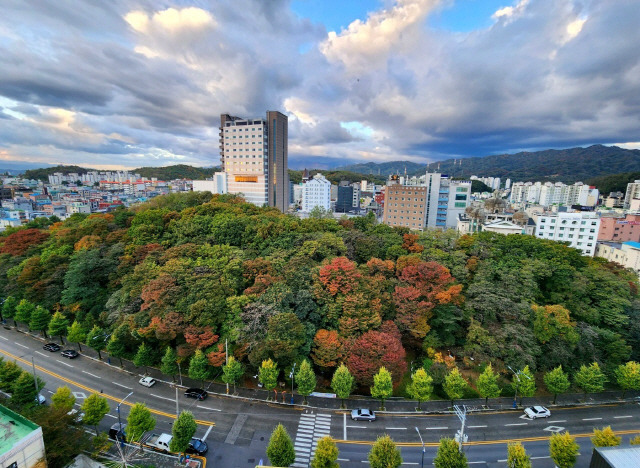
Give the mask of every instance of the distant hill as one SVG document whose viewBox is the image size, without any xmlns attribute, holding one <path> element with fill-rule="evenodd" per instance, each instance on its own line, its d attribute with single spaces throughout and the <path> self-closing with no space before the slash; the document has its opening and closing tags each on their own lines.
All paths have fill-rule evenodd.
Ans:
<svg viewBox="0 0 640 468">
<path fill-rule="evenodd" d="M 65 174 L 73 173 L 84 174 L 95 169 L 86 168 L 78 166 L 72 165 L 59 165 L 57 166 L 26 170 L 23 174 L 23 178 L 27 179 L 31 179 L 40 180 L 46 182 L 48 181 L 48 176 L 54 173 L 59 172 Z"/>
<path fill-rule="evenodd" d="M 335 169 L 337 171 L 346 171 L 364 174 L 379 175 L 385 177 L 392 174 L 404 174 L 406 168 L 407 173 L 411 174 L 419 170 L 423 170 L 424 166 L 425 165 L 409 161 L 391 161 L 393 162 L 379 163 L 374 163 L 372 162 L 342 166 Z"/>
<path fill-rule="evenodd" d="M 338 184 L 342 181 L 357 182 L 364 180 L 378 184 L 384 184 L 386 180 L 386 176 L 369 175 L 360 173 L 343 170 L 324 170 L 312 169 L 308 171 L 311 178 L 312 177 L 319 172 L 333 184 Z M 290 181 L 296 184 L 300 183 L 302 179 L 302 175 L 303 171 L 289 169 L 289 175 Z"/>
<path fill-rule="evenodd" d="M 584 183 L 597 187 L 602 195 L 608 195 L 612 192 L 619 191 L 625 193 L 627 188 L 627 184 L 636 180 L 640 180 L 640 172 L 624 172 L 626 173 L 608 175 L 586 179 Z"/>
<path fill-rule="evenodd" d="M 144 167 L 132 170 L 131 172 L 140 174 L 143 177 L 152 178 L 154 177 L 160 180 L 187 179 L 204 179 L 212 176 L 214 172 L 219 171 L 220 167 L 204 168 L 199 168 L 187 165 L 171 165 L 173 166 L 157 167 Z"/>
</svg>

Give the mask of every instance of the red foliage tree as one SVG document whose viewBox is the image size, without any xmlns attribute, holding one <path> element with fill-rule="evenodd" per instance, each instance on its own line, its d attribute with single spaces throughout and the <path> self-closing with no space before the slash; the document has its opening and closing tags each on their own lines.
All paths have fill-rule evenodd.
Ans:
<svg viewBox="0 0 640 468">
<path fill-rule="evenodd" d="M 380 367 L 384 366 L 392 375 L 394 382 L 398 382 L 406 371 L 407 367 L 405 360 L 406 354 L 399 337 L 392 334 L 375 331 L 370 331 L 357 338 L 351 347 L 347 362 L 347 366 L 354 377 L 359 384 L 364 385 L 371 386 L 373 382 L 373 376 L 378 372 Z"/>
<path fill-rule="evenodd" d="M 216 343 L 219 337 L 219 336 L 214 334 L 211 327 L 207 326 L 203 328 L 195 327 L 197 326 L 189 325 L 184 332 L 184 336 L 187 343 L 197 349 L 200 349 L 208 347 Z"/>
<path fill-rule="evenodd" d="M 182 316 L 176 312 L 168 312 L 163 318 L 156 316 L 152 318 L 150 324 L 146 327 L 138 329 L 138 333 L 146 338 L 150 338 L 154 337 L 160 341 L 171 341 L 184 331 L 184 320 Z"/>
<path fill-rule="evenodd" d="M 139 309 L 142 311 L 148 310 L 150 315 L 162 315 L 165 311 L 166 307 L 174 304 L 180 292 L 179 286 L 177 286 L 175 278 L 169 275 L 163 275 L 158 278 L 152 280 L 147 283 L 143 289 L 140 296 L 144 302 Z"/>
<path fill-rule="evenodd" d="M 325 289 L 331 296 L 335 296 L 340 293 L 343 294 L 349 294 L 357 287 L 362 275 L 358 270 L 356 264 L 345 257 L 334 257 L 329 264 L 323 266 L 319 272 L 319 279 Z"/>
<path fill-rule="evenodd" d="M 411 253 L 419 253 L 424 251 L 424 247 L 416 243 L 419 238 L 419 236 L 415 234 L 410 234 L 408 233 L 403 235 L 403 242 L 402 247 L 406 250 Z"/>
<path fill-rule="evenodd" d="M 314 347 L 311 354 L 312 359 L 317 366 L 324 368 L 330 368 L 337 367 L 344 357 L 342 343 L 336 330 L 331 331 L 322 329 L 318 330 L 314 338 Z"/>
<path fill-rule="evenodd" d="M 0 253 L 7 253 L 13 256 L 23 255 L 30 247 L 41 244 L 43 242 L 49 237 L 49 233 L 35 228 L 27 229 L 19 230 L 11 234 L 4 239 L 4 243 L 0 249 Z"/>
<path fill-rule="evenodd" d="M 381 274 L 386 278 L 389 278 L 395 275 L 395 265 L 393 261 L 389 260 L 383 260 L 376 258 L 371 258 L 366 264 L 366 268 L 370 276 Z"/>
<path fill-rule="evenodd" d="M 225 348 L 223 343 L 219 343 L 217 346 L 217 350 L 211 352 L 206 355 L 210 364 L 215 367 L 220 367 L 224 365 L 226 361 L 226 357 Z"/>
</svg>

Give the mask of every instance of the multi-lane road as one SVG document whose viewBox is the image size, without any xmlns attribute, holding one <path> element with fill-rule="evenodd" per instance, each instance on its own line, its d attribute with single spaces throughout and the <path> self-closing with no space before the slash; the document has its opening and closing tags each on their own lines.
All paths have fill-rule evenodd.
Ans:
<svg viewBox="0 0 640 468">
<path fill-rule="evenodd" d="M 309 409 L 213 395 L 201 403 L 183 396 L 183 391 L 167 383 L 158 383 L 150 389 L 137 384 L 140 377 L 84 356 L 71 360 L 43 350 L 41 341 L 30 335 L 0 328 L 0 355 L 7 360 L 14 360 L 30 371 L 33 359 L 38 375 L 47 382 L 43 394 L 50 402 L 50 396 L 59 386 L 66 385 L 72 389 L 79 404 L 93 392 L 102 393 L 109 401 L 111 410 L 103 422 L 102 429 L 106 429 L 118 420 L 117 405 L 128 393 L 134 392 L 120 407 L 122 421 L 126 420 L 130 406 L 137 402 L 143 402 L 154 412 L 157 420 L 156 431 L 170 432 L 177 410 L 190 409 L 199 423 L 196 436 L 205 439 L 211 447 L 207 456 L 208 467 L 243 468 L 255 467 L 262 459 L 267 464 L 265 452 L 270 433 L 278 422 L 284 424 L 296 444 L 296 467 L 306 467 L 312 452 L 314 439 L 328 434 L 339 441 L 341 467 L 365 467 L 370 444 L 380 435 L 387 433 L 400 445 L 405 466 L 428 466 L 432 466 L 438 440 L 444 436 L 453 437 L 461 425 L 456 415 L 380 414 L 375 422 L 352 422 L 347 412 Z M 548 437 L 554 432 L 567 430 L 578 437 L 581 450 L 578 466 L 588 466 L 592 449 L 589 436 L 593 429 L 609 425 L 623 437 L 623 445 L 630 438 L 640 433 L 640 407 L 635 403 L 569 408 L 554 408 L 549 419 L 528 420 L 518 410 L 467 414 L 465 451 L 473 467 L 506 467 L 506 442 L 520 440 L 532 456 L 534 467 L 554 467 L 548 456 Z M 425 443 L 424 458 L 418 431 Z"/>
</svg>

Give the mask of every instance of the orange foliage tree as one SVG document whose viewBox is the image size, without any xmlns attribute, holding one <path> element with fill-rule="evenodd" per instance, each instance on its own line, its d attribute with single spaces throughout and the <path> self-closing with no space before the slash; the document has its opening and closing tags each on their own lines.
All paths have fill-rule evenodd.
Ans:
<svg viewBox="0 0 640 468">
<path fill-rule="evenodd" d="M 9 235 L 4 239 L 4 243 L 0 249 L 0 253 L 7 253 L 13 256 L 23 255 L 30 247 L 41 244 L 43 242 L 49 237 L 49 233 L 35 228 L 25 229 L 19 230 Z"/>
</svg>

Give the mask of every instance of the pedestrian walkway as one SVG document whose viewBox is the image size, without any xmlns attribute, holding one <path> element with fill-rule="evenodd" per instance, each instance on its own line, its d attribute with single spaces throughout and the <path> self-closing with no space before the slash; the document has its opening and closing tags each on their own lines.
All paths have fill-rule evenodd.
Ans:
<svg viewBox="0 0 640 468">
<path fill-rule="evenodd" d="M 331 414 L 301 414 L 294 445 L 296 456 L 294 463 L 290 466 L 297 468 L 307 468 L 315 453 L 318 439 L 330 434 Z"/>
</svg>

